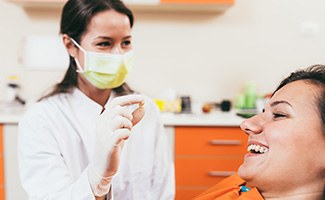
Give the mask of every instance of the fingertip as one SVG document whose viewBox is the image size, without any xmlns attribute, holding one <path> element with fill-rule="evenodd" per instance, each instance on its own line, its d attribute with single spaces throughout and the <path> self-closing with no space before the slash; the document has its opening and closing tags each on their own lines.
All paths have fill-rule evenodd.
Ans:
<svg viewBox="0 0 325 200">
<path fill-rule="evenodd" d="M 116 130 L 115 135 L 116 139 L 114 140 L 116 140 L 116 144 L 120 143 L 120 142 L 129 138 L 131 131 L 127 128 L 122 128 L 118 130 Z"/>
<path fill-rule="evenodd" d="M 139 104 L 139 107 L 143 107 L 145 103 L 144 99 L 143 102 L 142 100 Z"/>
<path fill-rule="evenodd" d="M 121 106 L 126 105 L 139 104 L 143 102 L 144 102 L 144 97 L 142 95 L 136 94 L 130 94 L 132 95 L 127 95 L 119 97 L 118 96 L 119 100 L 118 98 L 118 104 L 123 105 Z"/>
</svg>

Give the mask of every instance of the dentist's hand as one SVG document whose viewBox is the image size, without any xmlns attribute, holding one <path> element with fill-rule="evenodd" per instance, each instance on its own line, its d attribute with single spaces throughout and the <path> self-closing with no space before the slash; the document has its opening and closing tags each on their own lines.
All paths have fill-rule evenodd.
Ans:
<svg viewBox="0 0 325 200">
<path fill-rule="evenodd" d="M 103 196 L 108 193 L 112 177 L 117 172 L 119 164 L 120 154 L 122 150 L 124 142 L 130 135 L 132 127 L 138 123 L 144 117 L 144 98 L 140 95 L 128 95 L 114 98 L 110 105 L 99 117 L 97 121 L 96 140 L 93 159 L 88 168 L 88 176 L 94 195 L 98 197 Z M 139 106 L 136 110 L 132 112 L 126 107 L 137 103 Z"/>
</svg>

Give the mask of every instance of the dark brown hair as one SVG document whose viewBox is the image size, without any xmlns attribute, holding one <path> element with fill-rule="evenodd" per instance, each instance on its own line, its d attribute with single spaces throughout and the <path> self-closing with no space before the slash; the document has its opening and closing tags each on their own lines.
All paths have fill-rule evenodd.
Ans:
<svg viewBox="0 0 325 200">
<path fill-rule="evenodd" d="M 281 88 L 289 83 L 300 80 L 308 81 L 309 82 L 320 88 L 321 93 L 317 96 L 316 95 L 318 110 L 319 110 L 322 122 L 323 132 L 325 135 L 325 65 L 314 65 L 304 69 L 298 70 L 292 73 L 286 78 L 282 81 L 274 92 L 273 94 L 279 90 Z"/>
<path fill-rule="evenodd" d="M 80 43 L 80 40 L 87 30 L 88 25 L 93 16 L 100 12 L 110 10 L 114 10 L 125 15 L 129 18 L 130 24 L 131 29 L 134 23 L 134 18 L 133 14 L 131 10 L 127 8 L 123 2 L 119 0 L 68 0 L 64 6 L 62 12 L 60 26 L 60 34 L 66 34 L 72 38 L 78 43 Z M 69 66 L 62 81 L 55 85 L 53 89 L 50 93 L 45 96 L 40 99 L 42 99 L 61 93 L 66 93 L 71 92 L 73 88 L 77 86 L 78 82 L 78 74 L 76 71 L 76 65 L 75 61 L 73 57 L 69 56 Z M 118 95 L 122 95 L 126 94 L 133 93 L 133 90 L 125 83 L 120 86 L 113 89 Z"/>
</svg>

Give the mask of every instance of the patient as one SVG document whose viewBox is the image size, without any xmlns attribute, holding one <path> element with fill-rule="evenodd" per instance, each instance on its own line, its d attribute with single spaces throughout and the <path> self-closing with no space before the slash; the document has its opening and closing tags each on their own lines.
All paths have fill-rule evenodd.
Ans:
<svg viewBox="0 0 325 200">
<path fill-rule="evenodd" d="M 248 152 L 245 156 L 243 164 L 239 168 L 238 173 L 220 182 L 209 190 L 195 198 L 195 200 L 231 200 L 235 199 L 248 200 L 274 199 L 281 200 L 321 200 L 325 184 L 325 65 L 316 65 L 303 70 L 298 70 L 283 80 L 273 94 L 272 97 L 262 113 L 244 121 L 241 125 L 241 129 L 249 136 L 248 141 Z"/>
</svg>

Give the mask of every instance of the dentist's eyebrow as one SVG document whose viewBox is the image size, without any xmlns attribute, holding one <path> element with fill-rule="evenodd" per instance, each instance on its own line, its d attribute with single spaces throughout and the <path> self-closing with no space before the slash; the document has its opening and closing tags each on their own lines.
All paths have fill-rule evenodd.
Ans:
<svg viewBox="0 0 325 200">
<path fill-rule="evenodd" d="M 102 39 L 111 40 L 115 40 L 111 37 L 107 36 L 99 36 L 93 39 Z M 133 37 L 130 35 L 126 35 L 128 36 L 123 37 L 123 39 L 128 39 Z"/>
<path fill-rule="evenodd" d="M 273 107 L 280 104 L 285 104 L 291 107 L 293 106 L 288 102 L 286 101 L 275 101 L 271 103 L 270 106 Z"/>
<path fill-rule="evenodd" d="M 98 36 L 94 38 L 96 40 L 100 39 L 109 40 L 113 40 L 113 38 L 112 37 L 104 36 Z"/>
</svg>

